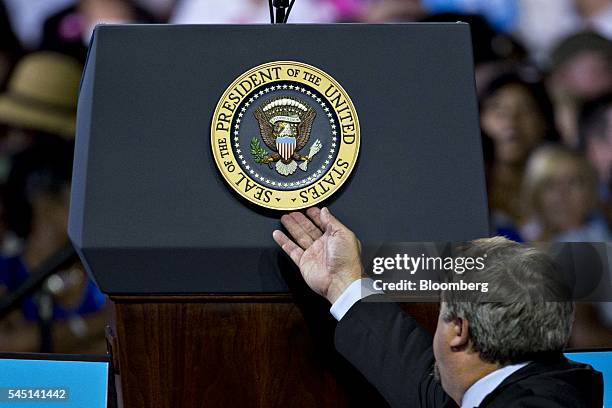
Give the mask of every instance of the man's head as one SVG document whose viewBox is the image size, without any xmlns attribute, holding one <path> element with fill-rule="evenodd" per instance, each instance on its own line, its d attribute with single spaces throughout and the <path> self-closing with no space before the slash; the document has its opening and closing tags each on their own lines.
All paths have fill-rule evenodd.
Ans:
<svg viewBox="0 0 612 408">
<path fill-rule="evenodd" d="M 597 169 L 599 180 L 603 185 L 608 186 L 612 183 L 612 92 L 596 100 L 584 105 L 579 118 L 579 128 L 580 144 L 588 159 L 594 166 Z"/>
<path fill-rule="evenodd" d="M 468 282 L 489 282 L 489 291 L 485 294 L 473 295 L 450 291 L 442 294 L 441 309 L 433 346 L 440 378 L 444 389 L 454 398 L 460 398 L 471 384 L 488 373 L 501 366 L 529 361 L 541 353 L 560 352 L 569 338 L 573 320 L 573 303 L 568 300 L 567 289 L 551 258 L 542 252 L 532 248 L 528 248 L 501 237 L 472 241 L 462 252 L 462 256 L 486 258 L 484 270 L 471 270 L 460 276 L 452 276 L 456 280 L 461 279 Z"/>
<path fill-rule="evenodd" d="M 550 76 L 551 91 L 558 97 L 566 97 L 580 103 L 594 99 L 612 90 L 612 42 L 596 33 L 587 31 L 572 35 L 561 41 L 552 54 L 552 64 Z"/>
</svg>

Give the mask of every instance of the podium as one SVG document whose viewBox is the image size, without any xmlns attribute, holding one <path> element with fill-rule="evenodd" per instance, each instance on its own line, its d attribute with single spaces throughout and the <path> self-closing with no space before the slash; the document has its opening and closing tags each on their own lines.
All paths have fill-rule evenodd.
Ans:
<svg viewBox="0 0 612 408">
<path fill-rule="evenodd" d="M 299 61 L 317 66 L 333 76 L 351 96 L 361 124 L 361 146 L 357 166 L 339 191 L 323 202 L 360 237 L 366 248 L 369 242 L 468 240 L 488 235 L 486 196 L 468 25 L 458 24 L 214 26 L 99 26 L 94 33 L 80 90 L 69 234 L 88 272 L 114 304 L 115 316 L 109 338 L 124 407 L 314 407 L 385 406 L 376 392 L 333 348 L 334 321 L 328 305 L 305 287 L 294 265 L 276 248 L 271 236 L 283 212 L 253 205 L 228 187 L 214 164 L 210 133 L 212 115 L 219 98 L 234 79 L 251 68 L 270 61 Z M 433 332 L 437 317 L 437 305 L 409 304 L 405 308 Z"/>
</svg>

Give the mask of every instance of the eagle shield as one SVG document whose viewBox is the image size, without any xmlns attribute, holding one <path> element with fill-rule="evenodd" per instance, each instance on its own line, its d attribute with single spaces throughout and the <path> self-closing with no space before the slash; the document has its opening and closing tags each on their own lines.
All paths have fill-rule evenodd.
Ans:
<svg viewBox="0 0 612 408">
<path fill-rule="evenodd" d="M 292 156 L 296 146 L 296 138 L 292 136 L 281 136 L 276 138 L 276 141 L 278 152 L 284 161 L 288 161 Z"/>
<path fill-rule="evenodd" d="M 299 168 L 303 171 L 307 171 L 307 164 L 322 146 L 318 139 L 310 148 L 309 155 L 304 155 L 299 152 L 308 144 L 316 111 L 305 102 L 294 97 L 279 97 L 267 101 L 255 110 L 254 115 L 258 122 L 261 136 L 266 146 L 272 150 L 269 154 L 264 150 L 257 139 L 252 140 L 251 152 L 257 163 L 271 165 L 275 163 L 274 167 L 279 174 L 286 176 L 291 175 Z"/>
</svg>

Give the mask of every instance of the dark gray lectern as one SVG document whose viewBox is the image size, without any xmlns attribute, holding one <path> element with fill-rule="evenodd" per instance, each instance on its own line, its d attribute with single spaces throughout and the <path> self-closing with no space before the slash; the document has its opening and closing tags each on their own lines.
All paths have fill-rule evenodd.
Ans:
<svg viewBox="0 0 612 408">
<path fill-rule="evenodd" d="M 211 26 L 103 26 L 96 28 L 81 86 L 69 234 L 90 274 L 117 306 L 113 352 L 120 373 L 124 407 L 277 407 L 349 406 L 378 398 L 332 349 L 333 321 L 326 306 L 302 287 L 296 271 L 274 245 L 270 232 L 279 225 L 281 213 L 257 207 L 243 200 L 227 186 L 215 166 L 210 145 L 210 125 L 216 103 L 231 82 L 252 67 L 271 61 L 298 61 L 317 66 L 335 78 L 351 96 L 361 123 L 361 148 L 357 165 L 344 187 L 325 203 L 365 242 L 466 240 L 488 235 L 487 208 L 468 25 L 459 24 L 347 25 Z M 409 309 L 427 325 L 436 311 L 414 305 Z"/>
</svg>

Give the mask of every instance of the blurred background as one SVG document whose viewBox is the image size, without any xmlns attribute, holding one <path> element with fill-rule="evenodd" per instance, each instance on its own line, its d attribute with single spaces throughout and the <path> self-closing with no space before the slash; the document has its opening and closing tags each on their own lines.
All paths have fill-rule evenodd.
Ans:
<svg viewBox="0 0 612 408">
<path fill-rule="evenodd" d="M 612 0 L 297 0 L 289 18 L 292 23 L 460 21 L 471 23 L 492 232 L 519 241 L 608 241 L 612 231 Z M 78 87 L 90 36 L 97 23 L 269 23 L 268 0 L 0 0 L 0 304 L 18 291 L 24 282 L 55 261 L 69 245 L 66 229 L 68 213 Z M 105 354 L 105 323 L 112 315 L 109 305 L 76 259 L 63 259 L 61 269 L 16 309 L 0 317 L 0 351 Z M 612 346 L 612 303 L 579 304 L 570 347 Z"/>
</svg>

